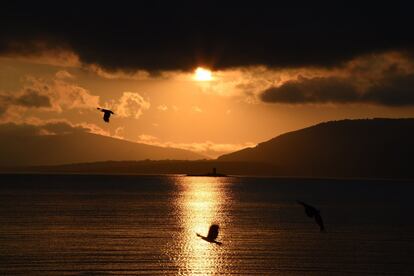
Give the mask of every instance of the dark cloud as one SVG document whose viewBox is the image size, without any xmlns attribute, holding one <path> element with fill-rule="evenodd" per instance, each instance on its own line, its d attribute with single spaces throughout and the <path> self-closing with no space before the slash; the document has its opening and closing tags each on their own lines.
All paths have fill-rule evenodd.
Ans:
<svg viewBox="0 0 414 276">
<path fill-rule="evenodd" d="M 13 106 L 19 106 L 27 108 L 47 108 L 51 107 L 51 101 L 48 95 L 43 95 L 39 92 L 35 90 L 31 89 L 27 89 L 22 93 L 16 95 L 10 94 L 0 94 L 0 116 L 6 113 L 9 108 Z"/>
<path fill-rule="evenodd" d="M 326 103 L 330 102 L 347 103 L 357 101 L 359 98 L 359 94 L 354 86 L 350 83 L 349 79 L 345 79 L 336 77 L 327 77 L 309 78 L 299 77 L 298 80 L 289 81 L 278 87 L 273 87 L 266 90 L 261 94 L 261 99 L 266 102 L 291 103 L 291 104 L 308 103 Z"/>
<path fill-rule="evenodd" d="M 76 84 L 59 79 L 46 80 L 39 78 L 31 78 L 24 86 L 23 90 L 13 93 L 0 93 L 0 115 L 4 114 L 9 109 L 16 107 L 41 109 L 51 111 L 60 111 L 72 109 L 87 109 L 94 108 L 99 105 L 99 96 L 94 96 L 86 89 Z"/>
<path fill-rule="evenodd" d="M 23 94 L 13 99 L 12 102 L 13 104 L 26 107 L 34 107 L 38 108 L 43 107 L 51 107 L 51 102 L 49 97 L 45 95 L 41 95 L 38 91 L 30 89 L 27 89 Z"/>
<path fill-rule="evenodd" d="M 107 69 L 122 69 L 126 70 L 145 69 L 152 71 L 163 70 L 189 70 L 200 64 L 221 68 L 262 64 L 273 67 L 294 66 L 330 66 L 339 64 L 359 55 L 396 49 L 411 51 L 414 44 L 412 6 L 407 2 L 378 3 L 370 4 L 360 2 L 356 5 L 348 2 L 334 1 L 330 4 L 309 2 L 309 4 L 280 4 L 272 6 L 261 3 L 232 4 L 227 7 L 222 3 L 209 2 L 204 5 L 198 2 L 191 4 L 180 4 L 175 1 L 170 4 L 156 3 L 151 6 L 140 4 L 136 6 L 126 5 L 107 5 L 100 3 L 98 8 L 95 4 L 78 6 L 74 4 L 68 5 L 64 10 L 59 6 L 42 6 L 38 4 L 25 4 L 26 8 L 21 11 L 21 5 L 4 9 L 0 22 L 0 52 L 6 53 L 31 54 L 36 51 L 70 49 L 78 54 L 82 62 L 98 64 Z"/>
<path fill-rule="evenodd" d="M 355 84 L 355 79 L 351 78 L 329 77 L 305 78 L 301 77 L 296 80 L 289 81 L 278 87 L 273 87 L 266 90 L 260 95 L 261 99 L 265 102 L 295 104 L 322 103 L 367 103 L 391 106 L 407 106 L 414 105 L 414 74 L 406 74 L 387 77 L 377 81 L 376 84 L 362 90 Z"/>
<path fill-rule="evenodd" d="M 381 83 L 377 84 L 369 89 L 363 98 L 365 102 L 366 101 L 384 105 L 395 106 L 409 106 L 414 105 L 414 74 L 409 75 L 397 76 L 388 79 Z"/>
</svg>

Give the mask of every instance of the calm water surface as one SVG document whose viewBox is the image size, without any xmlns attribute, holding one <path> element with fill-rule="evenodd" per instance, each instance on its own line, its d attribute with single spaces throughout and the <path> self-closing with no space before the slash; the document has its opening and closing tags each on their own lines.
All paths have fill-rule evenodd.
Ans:
<svg viewBox="0 0 414 276">
<path fill-rule="evenodd" d="M 7 275 L 195 275 L 344 275 L 355 274 L 414 275 L 414 209 L 413 204 L 414 182 L 339 180 L 319 180 L 235 177 L 218 178 L 173 176 L 44 175 L 0 175 L 0 275 Z M 320 208 L 328 231 L 320 233 L 314 221 L 306 216 L 302 207 L 295 203 L 298 198 Z M 212 222 L 220 225 L 219 241 L 223 242 L 222 246 L 207 243 L 196 236 L 196 232 L 206 235 Z"/>
</svg>

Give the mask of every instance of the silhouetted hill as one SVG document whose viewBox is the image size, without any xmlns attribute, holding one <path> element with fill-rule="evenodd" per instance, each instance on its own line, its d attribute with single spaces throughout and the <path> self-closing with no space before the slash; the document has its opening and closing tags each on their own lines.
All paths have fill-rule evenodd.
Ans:
<svg viewBox="0 0 414 276">
<path fill-rule="evenodd" d="M 294 176 L 327 177 L 375 177 L 414 178 L 414 119 L 365 119 L 363 120 L 347 120 L 327 122 L 303 129 L 284 134 L 265 142 L 259 144 L 255 147 L 245 149 L 219 157 L 218 161 L 243 161 L 269 163 L 277 168 L 276 175 Z"/>
<path fill-rule="evenodd" d="M 205 157 L 196 153 L 182 149 L 166 148 L 136 143 L 104 136 L 88 133 L 75 133 L 64 135 L 42 135 L 26 137 L 27 136 L 14 136 L 0 135 L 0 142 L 2 145 L 0 157 L 0 166 L 17 166 L 40 165 L 49 165 L 73 163 L 102 161 L 113 160 L 141 160 L 150 159 L 154 160 L 171 159 L 191 160 L 204 159 Z"/>
<path fill-rule="evenodd" d="M 284 134 L 253 147 L 222 156 L 215 160 L 184 161 L 175 159 L 202 159 L 200 155 L 184 150 L 163 148 L 134 143 L 108 137 L 90 134 L 79 134 L 31 137 L 27 139 L 13 137 L 15 141 L 8 141 L 6 137 L 0 136 L 0 143 L 9 143 L 0 157 L 0 171 L 12 172 L 110 173 L 163 174 L 201 174 L 209 172 L 216 166 L 218 172 L 230 175 L 263 175 L 305 177 L 348 177 L 357 178 L 361 177 L 378 178 L 414 178 L 414 167 L 412 161 L 414 154 L 414 119 L 368 119 L 366 120 L 348 120 L 328 122 Z M 160 161 L 105 161 L 115 160 L 172 159 Z M 39 164 L 79 163 L 54 166 L 34 166 Z M 24 164 L 12 161 L 25 160 Z M 101 160 L 106 162 L 93 162 Z M 14 166 L 9 164 L 19 163 Z"/>
</svg>

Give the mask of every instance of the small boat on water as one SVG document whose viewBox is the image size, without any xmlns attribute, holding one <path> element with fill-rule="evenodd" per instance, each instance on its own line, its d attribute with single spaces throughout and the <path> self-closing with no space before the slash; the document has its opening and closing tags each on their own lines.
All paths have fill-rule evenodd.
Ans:
<svg viewBox="0 0 414 276">
<path fill-rule="evenodd" d="M 226 177 L 227 175 L 225 174 L 217 173 L 216 168 L 213 168 L 213 171 L 211 172 L 206 173 L 202 174 L 187 174 L 187 176 L 195 176 L 212 177 Z"/>
</svg>

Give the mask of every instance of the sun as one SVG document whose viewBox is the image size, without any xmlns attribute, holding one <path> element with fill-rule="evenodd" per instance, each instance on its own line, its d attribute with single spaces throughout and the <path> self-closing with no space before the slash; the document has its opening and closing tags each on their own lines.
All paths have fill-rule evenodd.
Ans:
<svg viewBox="0 0 414 276">
<path fill-rule="evenodd" d="M 211 81 L 213 79 L 212 74 L 213 73 L 209 70 L 201 67 L 198 67 L 195 71 L 194 75 L 194 79 L 198 81 Z"/>
</svg>

